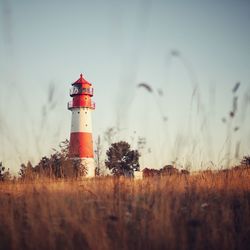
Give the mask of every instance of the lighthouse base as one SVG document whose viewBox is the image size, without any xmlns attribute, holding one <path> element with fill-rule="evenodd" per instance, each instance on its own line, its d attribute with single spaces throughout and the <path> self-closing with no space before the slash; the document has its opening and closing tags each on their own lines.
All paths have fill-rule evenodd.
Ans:
<svg viewBox="0 0 250 250">
<path fill-rule="evenodd" d="M 85 176 L 86 177 L 88 178 L 95 177 L 95 162 L 93 158 L 82 158 L 78 159 L 81 160 L 81 164 L 85 167 L 86 167 L 87 172 Z"/>
</svg>

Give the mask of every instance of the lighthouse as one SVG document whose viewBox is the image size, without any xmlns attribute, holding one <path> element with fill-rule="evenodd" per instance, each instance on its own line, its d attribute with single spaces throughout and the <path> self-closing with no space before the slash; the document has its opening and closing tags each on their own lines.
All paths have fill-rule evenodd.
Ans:
<svg viewBox="0 0 250 250">
<path fill-rule="evenodd" d="M 95 107 L 95 103 L 91 99 L 93 95 L 93 89 L 92 84 L 85 80 L 82 74 L 80 74 L 80 78 L 72 84 L 70 91 L 70 95 L 72 99 L 68 104 L 68 109 L 72 111 L 70 142 L 69 150 L 70 158 L 74 160 L 80 160 L 82 165 L 86 166 L 87 172 L 86 177 L 95 177 L 95 168 L 93 146 L 92 129 L 92 125 L 91 114 Z"/>
</svg>

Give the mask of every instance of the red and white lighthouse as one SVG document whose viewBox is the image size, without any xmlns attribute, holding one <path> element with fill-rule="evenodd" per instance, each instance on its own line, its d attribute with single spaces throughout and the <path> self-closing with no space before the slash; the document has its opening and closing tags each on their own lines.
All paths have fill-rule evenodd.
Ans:
<svg viewBox="0 0 250 250">
<path fill-rule="evenodd" d="M 80 74 L 80 78 L 76 82 L 72 83 L 72 87 L 70 90 L 70 95 L 74 99 L 68 103 L 68 109 L 72 111 L 71 131 L 70 140 L 70 147 L 69 151 L 71 159 L 80 159 L 82 164 L 87 167 L 87 177 L 95 177 L 95 168 L 93 147 L 92 128 L 91 116 L 91 112 L 95 109 L 95 103 L 90 99 L 93 95 L 93 91 L 92 84 L 85 80 L 82 74 Z"/>
</svg>

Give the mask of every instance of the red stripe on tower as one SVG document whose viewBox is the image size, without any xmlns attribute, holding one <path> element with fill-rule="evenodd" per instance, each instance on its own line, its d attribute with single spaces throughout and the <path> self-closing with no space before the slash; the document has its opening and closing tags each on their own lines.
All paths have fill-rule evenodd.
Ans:
<svg viewBox="0 0 250 250">
<path fill-rule="evenodd" d="M 70 157 L 73 159 L 81 159 L 83 164 L 87 167 L 87 177 L 91 177 L 95 176 L 95 169 L 93 148 L 92 129 L 91 112 L 95 109 L 95 105 L 90 98 L 93 96 L 93 91 L 92 84 L 85 80 L 81 74 L 79 79 L 76 82 L 72 83 L 72 87 L 70 90 L 70 96 L 74 98 L 68 104 L 68 109 L 72 111 L 71 131 L 70 140 Z"/>
<path fill-rule="evenodd" d="M 91 133 L 77 132 L 72 132 L 70 136 L 70 153 L 71 157 L 88 158 L 92 158 L 94 157 L 93 152 L 93 146 L 92 135 Z"/>
</svg>

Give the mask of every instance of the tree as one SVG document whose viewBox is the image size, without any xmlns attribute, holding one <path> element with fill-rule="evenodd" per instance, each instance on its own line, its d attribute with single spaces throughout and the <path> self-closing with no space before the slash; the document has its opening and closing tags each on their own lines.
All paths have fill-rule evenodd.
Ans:
<svg viewBox="0 0 250 250">
<path fill-rule="evenodd" d="M 123 141 L 122 141 L 115 143 L 111 144 L 111 147 L 107 150 L 106 154 L 108 158 L 105 162 L 106 167 L 110 170 L 111 170 L 112 174 L 116 176 L 128 176 L 132 174 L 133 175 L 134 170 L 138 171 L 140 167 L 139 164 L 139 152 L 136 150 L 132 150 L 131 151 L 130 146 L 127 142 Z"/>
<path fill-rule="evenodd" d="M 85 162 L 80 159 L 75 159 L 71 161 L 70 167 L 72 168 L 71 166 L 73 163 L 73 173 L 72 173 L 74 177 L 77 177 L 75 178 L 86 176 L 87 172 L 86 162 Z"/>
<path fill-rule="evenodd" d="M 6 170 L 2 163 L 1 161 L 0 164 L 0 181 L 4 181 L 11 180 L 11 175 L 8 168 L 8 170 Z"/>
<path fill-rule="evenodd" d="M 250 156 L 244 156 L 242 160 L 241 159 L 241 164 L 244 166 L 250 166 Z"/>
<path fill-rule="evenodd" d="M 49 157 L 43 156 L 36 166 L 33 167 L 29 161 L 26 165 L 21 163 L 19 174 L 22 179 L 31 179 L 40 177 L 55 178 L 65 178 L 78 177 L 86 175 L 86 167 L 81 160 L 73 160 L 69 158 L 69 140 L 64 140 L 59 145 L 59 150 L 53 149 L 54 152 Z"/>
<path fill-rule="evenodd" d="M 4 175 L 5 168 L 2 163 L 1 161 L 0 164 L 0 181 L 4 180 L 3 179 L 3 175 Z"/>
<path fill-rule="evenodd" d="M 33 179 L 34 177 L 34 169 L 30 161 L 28 161 L 27 165 L 23 164 L 23 163 L 21 164 L 19 174 L 22 179 Z"/>
<path fill-rule="evenodd" d="M 160 169 L 161 175 L 174 175 L 179 173 L 179 170 L 173 166 L 171 165 L 168 165 L 164 166 L 164 167 Z"/>
<path fill-rule="evenodd" d="M 63 178 L 80 177 L 86 175 L 86 171 L 87 169 L 84 163 L 80 159 L 76 160 L 69 159 L 69 140 L 64 140 L 59 145 L 59 150 L 53 149 L 54 152 L 49 157 L 43 156 L 36 166 L 33 167 L 29 161 L 27 164 L 21 164 L 19 174 L 22 179 L 31 179 L 40 177 L 55 178 Z"/>
<path fill-rule="evenodd" d="M 43 156 L 41 160 L 39 162 L 35 167 L 35 171 L 38 176 L 40 176 L 45 175 L 43 176 L 51 177 L 52 175 L 52 169 L 51 165 L 50 160 L 48 157 L 44 156 Z"/>
<path fill-rule="evenodd" d="M 144 168 L 143 171 L 143 178 L 148 177 L 159 177 L 161 173 L 161 170 L 156 169 Z"/>
</svg>

